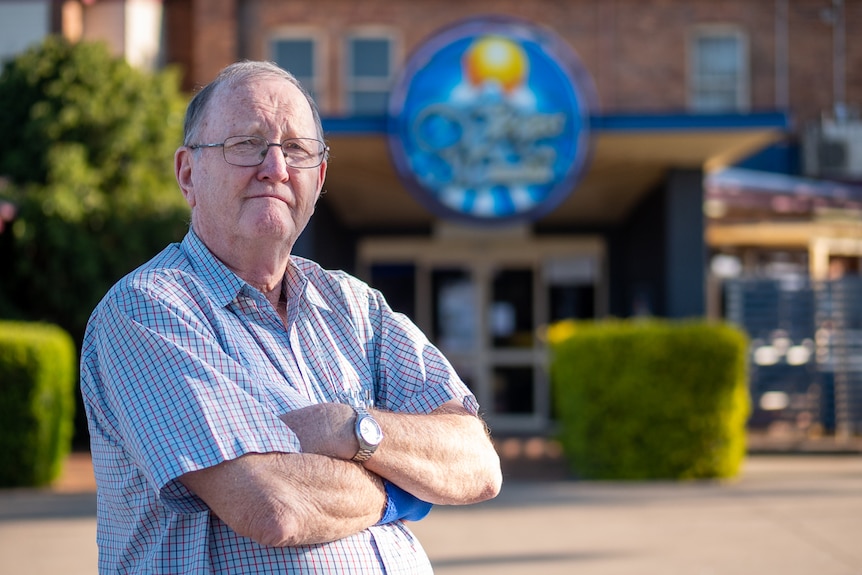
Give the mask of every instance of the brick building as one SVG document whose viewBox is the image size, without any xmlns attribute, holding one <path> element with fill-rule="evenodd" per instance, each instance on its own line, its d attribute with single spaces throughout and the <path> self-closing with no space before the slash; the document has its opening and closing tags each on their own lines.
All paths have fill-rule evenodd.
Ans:
<svg viewBox="0 0 862 575">
<path fill-rule="evenodd" d="M 180 64 L 187 90 L 209 82 L 224 65 L 239 59 L 272 59 L 299 77 L 319 101 L 332 154 L 323 199 L 297 250 L 329 266 L 347 268 L 382 288 L 394 305 L 415 318 L 448 353 L 489 410 L 488 418 L 499 431 L 543 431 L 549 422 L 549 396 L 541 327 L 559 318 L 648 315 L 671 317 L 721 315 L 720 275 L 802 273 L 823 279 L 839 262 L 845 270 L 858 270 L 862 246 L 857 210 L 862 208 L 862 132 L 855 107 L 862 99 L 862 0 L 316 0 L 46 0 L 53 29 L 82 39 L 110 35 L 118 52 L 136 58 L 135 25 L 157 16 L 163 27 L 149 36 L 160 45 L 156 64 Z M 559 45 L 575 57 L 564 65 L 578 85 L 588 149 L 578 156 L 579 172 L 554 207 L 494 223 L 489 215 L 450 218 L 417 195 L 392 151 L 396 87 L 409 91 L 408 70 L 422 74 L 417 57 L 431 62 L 447 45 L 439 39 L 468 22 L 508 17 L 542 38 L 537 45 Z"/>
<path fill-rule="evenodd" d="M 686 0 L 574 0 L 570 1 L 416 0 L 408 2 L 329 0 L 308 3 L 279 0 L 164 0 L 167 22 L 167 59 L 186 66 L 188 87 L 209 81 L 224 63 L 242 58 L 275 59 L 274 42 L 289 36 L 311 40 L 314 47 L 316 72 L 327 115 L 351 114 L 346 94 L 349 89 L 348 55 L 351 39 L 360 36 L 385 38 L 389 43 L 394 68 L 434 32 L 461 19 L 488 14 L 508 14 L 546 26 L 570 43 L 594 79 L 604 113 L 678 112 L 693 109 L 692 51 L 710 37 L 738 42 L 741 57 L 737 102 L 732 111 L 767 110 L 792 110 L 795 121 L 807 122 L 832 109 L 835 101 L 858 102 L 862 99 L 862 81 L 852 73 L 862 61 L 862 44 L 848 32 L 862 27 L 862 3 L 815 0 L 698 1 Z M 843 49 L 838 45 L 839 28 L 843 28 Z"/>
</svg>

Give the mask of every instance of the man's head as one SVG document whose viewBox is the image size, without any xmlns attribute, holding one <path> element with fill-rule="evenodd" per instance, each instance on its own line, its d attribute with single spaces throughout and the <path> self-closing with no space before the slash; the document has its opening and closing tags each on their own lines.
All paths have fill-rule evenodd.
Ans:
<svg viewBox="0 0 862 575">
<path fill-rule="evenodd" d="M 248 61 L 242 61 L 230 65 L 223 69 L 215 79 L 197 92 L 188 105 L 184 122 L 184 134 L 183 145 L 188 146 L 194 143 L 200 127 L 213 95 L 220 87 L 240 83 L 245 83 L 261 77 L 268 76 L 282 78 L 297 87 L 305 97 L 312 112 L 316 126 L 317 139 L 324 141 L 323 129 L 318 107 L 310 94 L 291 73 L 270 62 Z"/>
<path fill-rule="evenodd" d="M 192 225 L 195 232 L 218 257 L 236 269 L 245 264 L 249 257 L 278 257 L 291 247 L 313 213 L 325 177 L 327 162 L 319 113 L 313 100 L 292 75 L 271 63 L 241 62 L 230 66 L 194 97 L 187 110 L 184 143 L 175 154 L 175 169 L 178 183 L 192 210 Z M 235 142 L 240 135 L 269 146 L 260 148 L 259 166 L 237 161 L 232 148 L 225 148 L 225 142 Z M 315 167 L 297 167 L 291 151 L 297 142 L 311 144 L 314 161 L 300 163 Z"/>
</svg>

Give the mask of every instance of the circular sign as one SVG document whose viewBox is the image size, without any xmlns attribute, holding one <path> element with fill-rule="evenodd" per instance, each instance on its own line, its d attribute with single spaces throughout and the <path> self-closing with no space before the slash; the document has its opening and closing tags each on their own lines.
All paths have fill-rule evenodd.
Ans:
<svg viewBox="0 0 862 575">
<path fill-rule="evenodd" d="M 585 70 L 569 47 L 547 31 L 521 21 L 488 18 L 462 22 L 432 37 L 409 59 L 391 95 L 389 105 L 389 149 L 400 178 L 421 203 L 441 217 L 476 223 L 509 223 L 534 220 L 551 211 L 572 192 L 589 156 L 589 110 L 593 92 Z"/>
</svg>

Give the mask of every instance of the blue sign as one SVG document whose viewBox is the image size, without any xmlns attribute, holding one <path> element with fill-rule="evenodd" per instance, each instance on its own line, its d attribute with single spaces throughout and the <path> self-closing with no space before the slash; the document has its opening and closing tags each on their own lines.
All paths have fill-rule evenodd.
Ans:
<svg viewBox="0 0 862 575">
<path fill-rule="evenodd" d="M 551 211 L 572 192 L 589 156 L 589 108 L 593 95 L 592 86 L 575 54 L 565 44 L 545 30 L 521 21 L 488 18 L 463 22 L 441 32 L 422 45 L 408 61 L 389 102 L 389 148 L 400 178 L 421 203 L 441 217 L 475 223 L 509 223 L 534 220 Z"/>
</svg>

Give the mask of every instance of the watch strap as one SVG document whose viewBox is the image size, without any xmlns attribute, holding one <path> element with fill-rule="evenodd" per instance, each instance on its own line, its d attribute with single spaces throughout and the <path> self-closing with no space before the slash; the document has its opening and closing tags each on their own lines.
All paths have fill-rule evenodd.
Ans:
<svg viewBox="0 0 862 575">
<path fill-rule="evenodd" d="M 356 412 L 355 429 L 356 437 L 359 445 L 359 449 L 356 454 L 352 457 L 352 461 L 359 462 L 364 462 L 368 460 L 376 450 L 377 446 L 375 445 L 372 446 L 367 444 L 361 436 L 359 425 L 361 419 L 365 417 L 372 417 L 370 413 L 363 407 L 359 406 L 353 406 L 354 411 Z"/>
<path fill-rule="evenodd" d="M 368 460 L 374 452 L 373 450 L 366 448 L 360 448 L 356 454 L 352 457 L 352 461 L 357 462 L 364 462 Z"/>
</svg>

